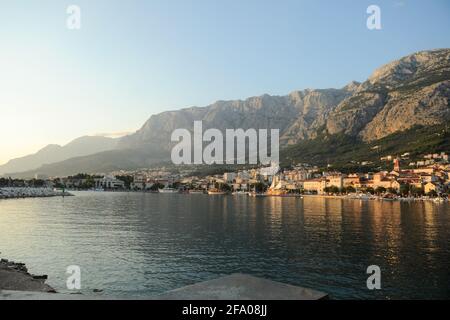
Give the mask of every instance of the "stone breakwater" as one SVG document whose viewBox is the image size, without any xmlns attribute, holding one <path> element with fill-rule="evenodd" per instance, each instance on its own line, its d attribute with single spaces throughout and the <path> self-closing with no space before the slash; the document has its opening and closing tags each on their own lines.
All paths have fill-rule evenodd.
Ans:
<svg viewBox="0 0 450 320">
<path fill-rule="evenodd" d="M 0 199 L 26 198 L 44 197 L 67 196 L 73 196 L 69 192 L 57 191 L 50 188 L 39 188 L 17 187 L 6 187 L 4 188 L 0 188 Z"/>
<path fill-rule="evenodd" d="M 47 279 L 47 275 L 34 275 L 29 273 L 27 267 L 22 263 L 18 263 L 10 261 L 6 259 L 0 259 L 0 290 L 34 291 L 39 292 L 48 292 L 52 293 L 56 292 L 53 288 L 44 283 Z"/>
</svg>

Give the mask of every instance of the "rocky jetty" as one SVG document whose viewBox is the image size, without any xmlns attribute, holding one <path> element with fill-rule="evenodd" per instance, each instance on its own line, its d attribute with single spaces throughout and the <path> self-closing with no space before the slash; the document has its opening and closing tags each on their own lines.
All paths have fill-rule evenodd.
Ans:
<svg viewBox="0 0 450 320">
<path fill-rule="evenodd" d="M 39 292 L 44 292 L 55 293 L 56 291 L 51 287 L 44 282 L 48 279 L 46 275 L 34 275 L 29 273 L 27 267 L 22 263 L 18 263 L 10 261 L 6 259 L 0 259 L 0 290 L 32 291 Z"/>
<path fill-rule="evenodd" d="M 56 191 L 50 188 L 38 188 L 16 187 L 7 187 L 5 188 L 0 188 L 0 199 L 23 198 L 47 197 L 64 196 L 73 196 L 70 193 L 61 191 Z"/>
</svg>

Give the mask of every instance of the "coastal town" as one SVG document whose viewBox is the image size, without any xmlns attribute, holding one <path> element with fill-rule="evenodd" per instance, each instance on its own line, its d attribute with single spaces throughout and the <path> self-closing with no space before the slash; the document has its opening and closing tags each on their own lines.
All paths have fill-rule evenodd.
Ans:
<svg viewBox="0 0 450 320">
<path fill-rule="evenodd" d="M 182 193 L 220 195 L 231 194 L 235 195 L 292 197 L 310 195 L 364 199 L 403 200 L 430 199 L 437 201 L 446 201 L 450 190 L 450 166 L 447 153 L 423 154 L 423 160 L 409 162 L 407 153 L 400 156 L 384 156 L 381 160 L 391 162 L 392 170 L 361 173 L 343 173 L 333 170 L 326 170 L 304 163 L 298 164 L 289 168 L 280 169 L 278 165 L 254 168 L 204 176 L 194 175 L 189 171 L 174 172 L 166 167 L 128 171 L 122 170 L 105 174 L 81 174 L 65 177 L 47 177 L 43 175 L 37 175 L 32 180 L 22 180 L 7 178 L 0 178 L 0 198 L 65 195 L 65 190 L 124 191 L 166 193 Z"/>
</svg>

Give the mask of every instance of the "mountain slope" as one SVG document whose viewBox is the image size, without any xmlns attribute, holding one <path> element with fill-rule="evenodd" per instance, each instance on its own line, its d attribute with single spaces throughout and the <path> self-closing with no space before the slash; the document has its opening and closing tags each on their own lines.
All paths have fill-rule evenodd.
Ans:
<svg viewBox="0 0 450 320">
<path fill-rule="evenodd" d="M 354 87 L 350 85 L 340 89 L 329 89 L 296 91 L 286 96 L 275 96 L 265 95 L 244 100 L 220 101 L 206 107 L 196 107 L 184 109 L 177 111 L 164 112 L 153 116 L 134 134 L 121 138 L 118 144 L 118 148 L 135 148 L 140 149 L 149 147 L 157 147 L 168 152 L 173 145 L 170 141 L 171 134 L 175 129 L 184 128 L 192 131 L 194 121 L 203 121 L 203 131 L 213 127 L 221 130 L 237 128 L 247 129 L 252 128 L 257 129 L 280 129 L 280 139 L 282 144 L 290 144 L 314 135 L 317 128 L 323 125 L 328 114 L 343 100 L 352 94 Z"/>
<path fill-rule="evenodd" d="M 10 173 L 27 171 L 38 168 L 43 165 L 59 162 L 70 158 L 88 155 L 100 152 L 114 149 L 117 143 L 116 139 L 94 136 L 86 136 L 76 139 L 64 146 L 54 145 L 49 145 L 38 151 L 37 153 L 23 157 L 11 160 L 7 163 L 1 166 L 0 167 L 0 175 Z"/>
<path fill-rule="evenodd" d="M 369 79 L 360 86 L 352 96 L 346 99 L 331 113 L 326 125 L 326 132 L 330 134 L 344 133 L 353 136 L 358 136 L 367 141 L 379 139 L 393 133 L 411 128 L 417 125 L 436 125 L 450 120 L 450 49 L 435 50 L 419 52 L 390 63 L 376 70 Z"/>
<path fill-rule="evenodd" d="M 305 162 L 324 167 L 330 164 L 336 169 L 343 171 L 362 171 L 366 172 L 382 166 L 392 170 L 392 162 L 379 161 L 381 157 L 388 155 L 398 156 L 405 153 L 409 153 L 410 160 L 415 160 L 420 158 L 425 154 L 431 153 L 450 152 L 450 126 L 446 124 L 436 126 L 415 126 L 404 131 L 400 131 L 377 140 L 369 142 L 363 141 L 357 137 L 342 134 L 330 135 L 324 135 L 311 140 L 305 140 L 294 146 L 291 146 L 282 150 L 280 157 L 283 161 L 283 165 L 287 166 L 292 164 Z M 371 164 L 368 166 L 362 166 L 357 163 L 370 160 Z"/>
<path fill-rule="evenodd" d="M 119 141 L 118 148 L 144 148 L 148 146 L 157 147 L 167 151 L 171 149 L 170 135 L 177 127 L 192 130 L 194 121 L 202 120 L 204 129 L 215 128 L 222 130 L 229 128 L 264 128 L 268 129 L 275 128 L 280 130 L 280 142 L 282 146 L 293 145 L 305 139 L 311 139 L 322 133 L 335 134 L 341 133 L 361 138 L 366 141 L 376 140 L 395 132 L 408 129 L 416 125 L 435 125 L 450 120 L 450 49 L 435 50 L 419 52 L 390 63 L 378 69 L 362 84 L 353 82 L 341 89 L 310 90 L 296 91 L 286 96 L 275 96 L 265 95 L 244 100 L 228 101 L 220 101 L 203 108 L 196 107 L 162 113 L 151 117 L 142 128 L 132 135 L 123 138 Z"/>
</svg>

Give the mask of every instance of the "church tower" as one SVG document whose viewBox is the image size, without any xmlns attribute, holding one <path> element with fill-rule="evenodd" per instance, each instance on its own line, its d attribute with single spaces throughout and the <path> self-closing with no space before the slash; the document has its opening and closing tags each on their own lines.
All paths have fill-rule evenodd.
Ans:
<svg viewBox="0 0 450 320">
<path fill-rule="evenodd" d="M 400 162 L 398 158 L 397 158 L 395 159 L 394 160 L 394 171 L 399 172 L 400 172 Z"/>
</svg>

